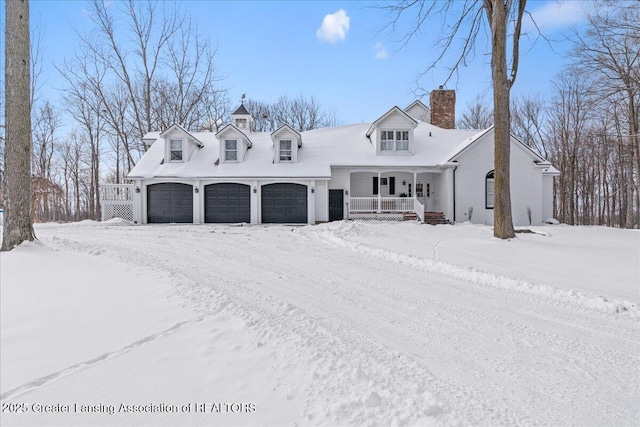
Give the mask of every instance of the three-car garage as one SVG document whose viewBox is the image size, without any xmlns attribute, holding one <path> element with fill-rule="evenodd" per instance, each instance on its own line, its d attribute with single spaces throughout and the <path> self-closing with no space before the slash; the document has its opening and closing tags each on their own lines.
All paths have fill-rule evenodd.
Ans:
<svg viewBox="0 0 640 427">
<path fill-rule="evenodd" d="M 265 223 L 306 224 L 309 218 L 308 185 L 293 183 L 270 183 L 258 186 L 240 183 L 225 182 L 208 184 L 199 189 L 197 185 L 178 183 L 163 183 L 151 184 L 146 187 L 147 223 L 250 223 L 254 222 Z M 194 218 L 194 212 L 200 212 L 199 218 Z M 252 222 L 252 204 L 255 210 Z"/>
</svg>

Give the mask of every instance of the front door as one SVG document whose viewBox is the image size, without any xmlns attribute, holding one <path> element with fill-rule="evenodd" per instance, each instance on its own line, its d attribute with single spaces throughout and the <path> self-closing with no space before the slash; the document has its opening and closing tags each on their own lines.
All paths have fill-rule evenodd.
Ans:
<svg viewBox="0 0 640 427">
<path fill-rule="evenodd" d="M 344 205 L 343 192 L 342 188 L 337 190 L 329 190 L 329 221 L 335 221 L 344 219 Z"/>
<path fill-rule="evenodd" d="M 416 197 L 420 203 L 424 205 L 426 211 L 432 211 L 433 208 L 432 203 L 432 182 L 424 180 L 416 181 Z"/>
</svg>

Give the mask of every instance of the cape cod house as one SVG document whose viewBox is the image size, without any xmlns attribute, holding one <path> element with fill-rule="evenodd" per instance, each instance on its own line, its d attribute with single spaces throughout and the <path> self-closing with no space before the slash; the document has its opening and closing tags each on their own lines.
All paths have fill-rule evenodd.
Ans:
<svg viewBox="0 0 640 427">
<path fill-rule="evenodd" d="M 131 219 L 138 224 L 155 223 L 314 223 L 346 219 L 374 219 L 397 220 L 411 218 L 428 222 L 437 221 L 493 223 L 493 156 L 494 128 L 481 131 L 455 129 L 455 91 L 439 89 L 431 92 L 430 109 L 418 100 L 404 109 L 395 106 L 373 122 L 298 132 L 286 124 L 272 133 L 251 131 L 252 117 L 242 104 L 232 116 L 232 121 L 216 133 L 191 133 L 177 124 L 159 133 L 149 133 L 143 140 L 149 148 L 127 177 L 133 183 L 127 187 L 106 185 L 103 189 L 103 210 L 107 218 L 130 210 Z M 559 174 L 552 165 L 513 136 L 511 142 L 511 190 L 514 225 L 538 224 L 552 216 L 552 195 L 553 177 Z"/>
</svg>

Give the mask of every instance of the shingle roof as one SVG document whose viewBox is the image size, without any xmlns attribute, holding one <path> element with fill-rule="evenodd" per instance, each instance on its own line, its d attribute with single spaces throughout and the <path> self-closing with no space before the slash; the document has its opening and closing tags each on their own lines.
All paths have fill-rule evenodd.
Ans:
<svg viewBox="0 0 640 427">
<path fill-rule="evenodd" d="M 250 115 L 250 113 L 248 112 L 243 104 L 241 104 L 238 108 L 232 115 L 239 115 L 243 114 L 246 115 Z"/>
</svg>

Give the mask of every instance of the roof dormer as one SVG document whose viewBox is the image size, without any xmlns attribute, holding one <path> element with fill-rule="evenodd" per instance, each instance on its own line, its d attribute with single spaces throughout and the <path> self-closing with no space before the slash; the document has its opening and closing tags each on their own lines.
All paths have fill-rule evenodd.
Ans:
<svg viewBox="0 0 640 427">
<path fill-rule="evenodd" d="M 414 151 L 414 129 L 418 126 L 418 122 L 406 112 L 395 106 L 382 116 L 373 122 L 366 134 L 371 141 L 377 155 L 411 155 Z"/>
<path fill-rule="evenodd" d="M 251 114 L 248 112 L 243 103 L 238 108 L 231 116 L 232 120 L 232 124 L 238 129 L 244 132 L 250 132 L 252 128 L 252 124 L 253 120 Z"/>
<path fill-rule="evenodd" d="M 197 148 L 202 148 L 203 144 L 186 130 L 178 124 L 174 124 L 159 135 L 165 142 L 165 151 L 164 162 L 185 162 L 189 160 L 193 152 Z"/>
<path fill-rule="evenodd" d="M 298 152 L 302 145 L 302 135 L 286 123 L 271 134 L 271 138 L 273 142 L 274 152 L 274 163 L 296 163 L 298 160 Z"/>
<path fill-rule="evenodd" d="M 221 163 L 229 163 L 242 162 L 248 149 L 252 147 L 252 143 L 248 136 L 241 130 L 232 124 L 228 124 L 216 134 L 216 138 L 218 139 L 220 148 L 219 158 Z"/>
<path fill-rule="evenodd" d="M 408 114 L 415 119 L 423 122 L 430 123 L 431 114 L 431 110 L 423 103 L 419 100 L 416 100 L 409 105 L 403 110 Z"/>
</svg>

